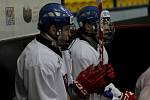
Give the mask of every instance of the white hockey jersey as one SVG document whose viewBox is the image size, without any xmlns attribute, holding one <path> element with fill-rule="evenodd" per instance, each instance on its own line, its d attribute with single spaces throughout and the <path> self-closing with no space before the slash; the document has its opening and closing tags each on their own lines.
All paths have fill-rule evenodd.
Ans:
<svg viewBox="0 0 150 100">
<path fill-rule="evenodd" d="M 71 46 L 70 47 L 71 56 L 73 65 L 72 68 L 72 75 L 73 79 L 77 79 L 76 78 L 82 70 L 88 67 L 88 66 L 93 64 L 96 65 L 99 63 L 99 47 L 96 51 L 87 41 L 81 40 L 78 38 L 74 41 L 73 41 Z M 100 100 L 101 96 L 100 98 L 101 95 L 93 94 L 91 95 L 90 96 L 90 100 Z M 104 57 L 104 64 L 107 64 L 108 62 L 108 55 L 105 48 L 104 49 L 103 55 Z"/>
<path fill-rule="evenodd" d="M 67 95 L 63 79 L 62 74 L 61 68 L 62 64 L 62 58 L 57 54 L 51 50 L 51 49 L 37 41 L 35 38 L 34 40 L 29 43 L 22 53 L 18 59 L 17 64 L 17 71 L 15 84 L 16 96 L 18 100 L 67 100 Z"/>
</svg>

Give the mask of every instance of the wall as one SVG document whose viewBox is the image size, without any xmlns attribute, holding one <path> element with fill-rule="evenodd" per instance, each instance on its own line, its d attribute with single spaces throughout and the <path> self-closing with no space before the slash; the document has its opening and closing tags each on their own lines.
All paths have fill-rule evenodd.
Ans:
<svg viewBox="0 0 150 100">
<path fill-rule="evenodd" d="M 111 18 L 113 22 L 120 21 L 129 20 L 130 19 L 137 18 L 141 17 L 148 16 L 148 6 L 143 6 L 139 7 L 135 8 L 137 7 L 133 8 L 135 7 L 131 8 L 125 9 L 120 10 L 122 9 L 118 10 L 120 9 L 116 10 L 111 10 L 110 12 Z"/>
</svg>

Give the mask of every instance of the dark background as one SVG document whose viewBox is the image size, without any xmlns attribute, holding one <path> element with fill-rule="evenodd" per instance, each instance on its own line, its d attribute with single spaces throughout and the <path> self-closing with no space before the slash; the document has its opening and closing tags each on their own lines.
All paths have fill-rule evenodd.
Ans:
<svg viewBox="0 0 150 100">
<path fill-rule="evenodd" d="M 123 91 L 128 90 L 135 92 L 134 91 L 136 82 L 139 75 L 149 67 L 150 63 L 150 47 L 149 49 L 150 43 L 150 17 L 143 17 L 141 18 L 135 18 L 135 19 L 118 22 L 115 23 L 116 29 L 116 34 L 114 39 L 109 47 L 107 47 L 108 53 L 109 53 L 110 61 L 114 67 L 116 72 L 116 78 L 115 83 L 116 87 L 117 87 Z M 120 25 L 122 26 L 117 26 Z"/>
</svg>

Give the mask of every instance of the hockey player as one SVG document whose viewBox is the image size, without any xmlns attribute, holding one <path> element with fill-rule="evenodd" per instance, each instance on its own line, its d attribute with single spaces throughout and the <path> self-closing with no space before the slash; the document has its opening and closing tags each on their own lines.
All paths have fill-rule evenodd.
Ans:
<svg viewBox="0 0 150 100">
<path fill-rule="evenodd" d="M 104 36 L 103 37 L 105 46 L 107 46 L 111 44 L 111 40 L 112 41 L 115 34 L 115 29 L 113 23 L 111 21 L 110 14 L 108 10 L 104 10 L 101 12 L 100 23 L 101 27 L 100 27 L 103 32 L 104 32 Z M 135 96 L 134 93 L 133 93 L 129 91 L 121 92 L 118 88 L 117 89 L 113 83 L 110 83 L 107 87 L 106 85 L 103 95 L 107 97 L 108 97 L 113 100 L 135 100 Z"/>
<path fill-rule="evenodd" d="M 111 20 L 110 12 L 107 10 L 102 10 L 101 14 L 100 15 L 100 27 L 102 32 L 103 30 L 103 41 L 105 46 L 107 46 L 111 45 L 111 43 L 115 35 L 115 28 Z"/>
<path fill-rule="evenodd" d="M 16 78 L 15 82 L 16 98 L 18 100 L 67 100 L 67 93 L 65 88 L 64 79 L 63 81 L 62 67 L 63 63 L 62 54 L 60 50 L 61 49 L 65 47 L 69 38 L 70 34 L 70 27 L 73 16 L 71 13 L 60 4 L 54 3 L 49 3 L 42 7 L 39 13 L 38 29 L 40 30 L 40 34 L 35 37 L 26 47 L 21 54 L 18 59 L 17 64 Z"/>
<path fill-rule="evenodd" d="M 107 66 L 108 62 L 108 57 L 107 52 L 104 46 L 102 47 L 103 49 L 103 65 L 107 65 L 102 67 L 99 63 L 100 63 L 100 59 L 99 58 L 100 56 L 98 30 L 99 32 L 99 12 L 97 7 L 93 6 L 88 6 L 81 8 L 77 14 L 77 21 L 79 25 L 79 29 L 78 29 L 76 38 L 73 41 L 69 49 L 71 53 L 72 63 L 73 61 L 72 73 L 73 79 L 76 79 L 75 83 L 81 91 L 79 94 L 82 95 L 82 94 L 86 96 L 89 100 L 100 100 L 101 98 L 101 93 L 106 85 L 108 85 L 114 77 L 114 74 L 112 66 L 109 65 Z M 104 71 L 106 66 L 109 68 L 107 69 L 110 71 Z M 84 80 L 85 77 L 88 80 Z M 109 76 L 106 78 L 104 77 Z M 88 97 L 87 95 L 88 93 Z"/>
<path fill-rule="evenodd" d="M 79 11 L 79 12 L 77 16 L 77 20 L 79 24 L 80 28 L 79 27 L 77 38 L 73 41 L 71 46 L 70 49 L 73 62 L 72 72 L 74 72 L 72 74 L 75 80 L 74 82 L 75 86 L 71 86 L 76 90 L 75 94 L 78 94 L 74 96 L 79 98 L 72 99 L 74 100 L 78 100 L 81 98 L 93 100 L 99 100 L 99 99 L 103 100 L 105 99 L 101 97 L 101 93 L 108 98 L 105 98 L 106 99 L 111 100 L 109 99 L 118 100 L 135 100 L 135 97 L 133 93 L 128 91 L 122 92 L 114 86 L 111 82 L 114 78 L 114 73 L 113 69 L 111 65 L 107 64 L 108 60 L 107 52 L 106 51 L 104 47 L 103 46 L 104 60 L 102 65 L 101 65 L 98 57 L 99 53 L 98 49 L 100 48 L 95 46 L 98 45 L 97 35 L 96 32 L 98 28 L 98 23 L 97 25 L 98 19 L 100 17 L 97 17 L 98 13 L 95 12 L 98 12 L 97 8 L 93 6 L 88 6 L 83 8 Z M 105 43 L 110 43 L 111 37 L 110 39 L 107 34 L 112 37 L 115 34 L 110 34 L 110 32 L 114 32 L 114 30 L 111 22 L 110 21 L 110 16 L 109 11 L 105 10 L 101 12 L 101 29 L 105 35 L 104 38 L 108 38 L 109 39 L 106 39 Z M 104 87 L 105 89 L 104 94 L 103 91 Z"/>
</svg>

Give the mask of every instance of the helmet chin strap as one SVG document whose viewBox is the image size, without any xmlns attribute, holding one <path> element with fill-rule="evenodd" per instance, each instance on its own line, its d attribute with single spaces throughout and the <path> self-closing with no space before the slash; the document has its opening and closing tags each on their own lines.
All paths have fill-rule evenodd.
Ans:
<svg viewBox="0 0 150 100">
<path fill-rule="evenodd" d="M 46 33 L 41 33 L 41 36 L 46 39 L 50 41 L 52 41 L 51 44 L 52 45 L 56 47 L 57 45 L 57 44 L 56 40 L 51 37 L 51 36 Z"/>
<path fill-rule="evenodd" d="M 57 30 L 55 34 L 55 36 L 53 36 L 53 35 L 49 33 L 48 35 L 48 33 L 44 33 L 44 32 L 40 34 L 44 37 L 44 38 L 50 41 L 51 41 L 51 45 L 52 45 L 59 48 L 67 49 L 67 47 L 68 47 L 70 43 L 69 44 L 69 40 L 67 41 L 64 40 L 64 35 L 63 37 L 62 29 L 61 28 L 57 28 Z"/>
<path fill-rule="evenodd" d="M 59 45 L 58 40 L 59 42 L 58 38 L 62 35 L 62 29 L 61 28 L 57 28 L 56 34 L 55 32 L 54 34 L 47 32 L 48 33 L 42 32 L 42 34 L 41 35 L 46 39 L 53 42 L 51 43 L 56 46 L 58 46 Z"/>
</svg>

